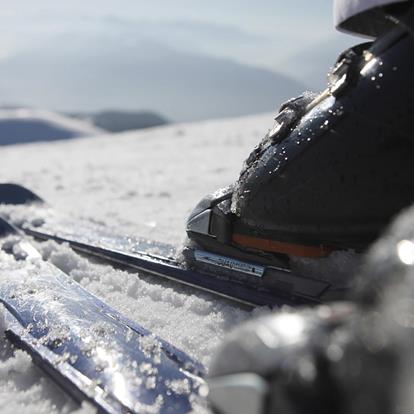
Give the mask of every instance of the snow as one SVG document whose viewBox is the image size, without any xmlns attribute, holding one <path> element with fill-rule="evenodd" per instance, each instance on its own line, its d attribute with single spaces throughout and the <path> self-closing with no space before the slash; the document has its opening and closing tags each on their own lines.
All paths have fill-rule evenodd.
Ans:
<svg viewBox="0 0 414 414">
<path fill-rule="evenodd" d="M 114 233 L 145 237 L 170 243 L 179 248 L 185 237 L 184 222 L 194 205 L 206 194 L 231 183 L 236 179 L 244 159 L 273 122 L 271 114 L 243 118 L 176 125 L 114 135 L 4 147 L 0 148 L 2 163 L 0 181 L 23 184 L 39 194 L 64 216 L 82 221 L 80 232 L 94 225 L 104 225 Z M 75 280 L 115 308 L 153 332 L 207 365 L 224 335 L 233 327 L 242 321 L 266 310 L 258 310 L 252 313 L 235 308 L 223 300 L 214 299 L 208 294 L 195 294 L 192 290 L 140 276 L 133 272 L 121 271 L 99 262 L 89 261 L 75 253 L 66 245 L 50 242 L 36 244 L 43 257 L 65 271 Z M 30 358 L 23 352 L 11 349 L 7 342 L 2 341 L 0 362 L 0 412 L 74 412 L 79 409 L 30 362 Z M 51 210 L 33 207 L 28 210 L 21 207 L 12 219 L 24 221 L 29 217 L 38 224 L 52 215 Z M 185 390 L 185 384 L 171 384 L 178 390 Z M 11 213 L 3 206 L 1 211 Z"/>
<path fill-rule="evenodd" d="M 86 139 L 1 148 L 2 164 L 1 180 L 22 183 L 38 192 L 59 211 L 112 226 L 121 231 L 174 243 L 182 241 L 184 220 L 192 208 L 205 194 L 234 181 L 246 156 L 272 124 L 272 114 L 237 119 L 176 125 L 137 132 L 129 132 Z"/>
<path fill-rule="evenodd" d="M 46 377 L 34 366 L 28 354 L 20 350 L 13 350 L 7 342 L 0 340 L 0 412 L 6 414 L 15 414 L 16 412 L 24 414 L 37 413 L 71 413 L 77 409 L 76 405 L 72 402 Z"/>
</svg>

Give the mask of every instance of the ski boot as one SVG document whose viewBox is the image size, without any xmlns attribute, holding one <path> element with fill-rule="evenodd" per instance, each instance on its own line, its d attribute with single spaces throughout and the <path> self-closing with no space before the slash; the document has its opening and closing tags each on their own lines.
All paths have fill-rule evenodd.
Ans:
<svg viewBox="0 0 414 414">
<path fill-rule="evenodd" d="M 353 250 L 361 253 L 375 240 L 394 215 L 414 201 L 414 136 L 412 130 L 412 115 L 414 111 L 414 29 L 408 30 L 407 24 L 398 26 L 376 40 L 353 47 L 342 54 L 330 75 L 327 89 L 318 95 L 308 93 L 283 105 L 275 120 L 274 126 L 249 156 L 235 184 L 203 199 L 192 212 L 187 223 L 187 233 L 191 242 L 184 253 L 188 264 L 202 271 L 214 269 L 223 277 L 228 277 L 258 289 L 270 290 L 293 297 L 319 302 L 344 297 L 347 290 L 325 281 L 290 273 L 287 257 L 324 258 L 336 251 Z"/>
</svg>

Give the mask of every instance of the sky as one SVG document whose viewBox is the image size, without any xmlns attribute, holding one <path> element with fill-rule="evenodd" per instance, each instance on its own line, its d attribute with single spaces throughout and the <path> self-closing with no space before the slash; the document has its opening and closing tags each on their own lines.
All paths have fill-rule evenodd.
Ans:
<svg viewBox="0 0 414 414">
<path fill-rule="evenodd" d="M 199 27 L 210 26 L 226 27 L 233 36 L 240 34 L 240 46 L 229 55 L 235 59 L 264 67 L 277 69 L 278 63 L 304 48 L 335 36 L 332 24 L 332 3 L 326 0 L 294 0 L 290 2 L 279 0 L 211 0 L 207 2 L 203 0 L 77 0 L 66 2 L 51 0 L 0 0 L 0 57 L 10 55 L 17 48 L 26 46 L 41 33 L 52 36 L 62 31 L 75 30 L 79 27 L 88 25 L 104 19 L 114 19 L 125 20 L 138 26 L 144 22 L 163 23 L 192 24 Z M 209 53 L 222 54 L 219 39 L 216 44 L 210 44 Z M 246 35 L 257 41 L 246 44 Z M 168 44 L 168 32 L 164 38 Z"/>
<path fill-rule="evenodd" d="M 28 22 L 34 18 L 63 15 L 69 18 L 89 15 L 100 16 L 110 14 L 139 18 L 182 19 L 189 19 L 232 24 L 254 30 L 273 31 L 277 29 L 275 25 L 289 25 L 292 20 L 305 22 L 309 28 L 311 24 L 309 17 L 320 22 L 331 18 L 331 4 L 326 0 L 295 0 L 289 4 L 280 0 L 258 0 L 254 2 L 247 0 L 228 0 L 224 1 L 212 0 L 208 2 L 201 0 L 154 0 L 150 2 L 141 0 L 72 0 L 68 2 L 57 2 L 53 0 L 38 0 L 34 2 L 30 0 L 1 0 L 1 16 Z"/>
<path fill-rule="evenodd" d="M 341 51 L 355 42 L 355 38 L 335 32 L 332 22 L 332 2 L 325 0 L 208 0 L 72 0 L 64 2 L 53 0 L 0 0 L 0 104 L 14 103 L 64 111 L 95 110 L 116 107 L 127 109 L 144 108 L 164 112 L 168 118 L 179 120 L 200 119 L 204 110 L 197 100 L 190 102 L 185 95 L 187 90 L 197 88 L 197 72 L 190 74 L 192 82 L 184 83 L 183 74 L 196 60 L 206 59 L 204 82 L 211 82 L 214 89 L 221 89 L 219 83 L 230 70 L 244 71 L 245 76 L 234 75 L 241 83 L 232 90 L 233 98 L 237 99 L 237 89 L 244 88 L 247 82 L 253 87 L 258 104 L 246 102 L 244 111 L 235 110 L 222 112 L 206 111 L 204 116 L 228 116 L 247 113 L 254 107 L 258 111 L 270 106 L 265 102 L 259 103 L 261 94 L 272 88 L 281 89 L 280 81 L 263 85 L 261 70 L 284 76 L 310 90 L 324 89 L 327 72 Z M 137 77 L 147 59 L 152 59 L 168 71 L 177 70 L 177 76 L 173 80 L 158 73 L 158 77 L 150 78 L 152 68 L 159 70 L 155 63 L 140 80 L 150 86 L 148 104 L 143 103 L 145 93 L 138 99 L 137 91 L 130 91 L 136 99 L 128 101 L 128 84 L 134 84 L 138 89 Z M 88 99 L 85 89 L 78 81 L 80 77 L 88 84 L 88 77 L 102 81 L 93 85 L 96 100 Z M 199 110 L 198 114 L 186 114 L 173 110 L 185 104 Z M 207 86 L 204 103 L 213 109 L 219 95 L 209 95 Z M 176 95 L 163 98 L 169 89 L 171 82 L 176 84 Z M 124 81 L 125 90 L 115 87 L 113 81 Z M 81 91 L 69 95 L 74 89 L 77 84 Z M 105 77 L 100 68 L 109 69 Z M 250 75 L 250 69 L 259 70 Z M 298 93 L 295 87 L 290 93 Z M 281 98 L 275 94 L 274 101 Z M 75 67 L 83 70 L 71 71 Z M 230 109 L 234 103 L 226 104 Z M 182 67 L 187 58 L 189 63 Z"/>
</svg>

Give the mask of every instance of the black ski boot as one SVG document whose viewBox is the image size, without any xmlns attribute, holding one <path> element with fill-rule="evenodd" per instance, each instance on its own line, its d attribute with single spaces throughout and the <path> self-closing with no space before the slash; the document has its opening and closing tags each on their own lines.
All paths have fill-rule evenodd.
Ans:
<svg viewBox="0 0 414 414">
<path fill-rule="evenodd" d="M 235 185 L 203 199 L 190 215 L 187 224 L 187 234 L 195 246 L 190 246 L 187 256 L 190 265 L 199 268 L 212 265 L 222 274 L 231 273 L 243 284 L 246 280 L 256 287 L 281 289 L 290 294 L 297 293 L 297 286 L 305 285 L 291 276 L 278 279 L 268 273 L 267 266 L 285 267 L 286 256 L 323 257 L 336 250 L 364 251 L 377 237 L 395 214 L 414 201 L 414 135 L 412 131 L 412 117 L 414 113 L 414 20 L 409 16 L 404 25 L 399 25 L 373 42 L 361 44 L 348 50 L 341 55 L 330 76 L 328 88 L 319 95 L 306 94 L 283 105 L 273 128 L 249 156 Z M 321 297 L 326 292 L 321 285 L 311 284 L 300 295 Z"/>
</svg>

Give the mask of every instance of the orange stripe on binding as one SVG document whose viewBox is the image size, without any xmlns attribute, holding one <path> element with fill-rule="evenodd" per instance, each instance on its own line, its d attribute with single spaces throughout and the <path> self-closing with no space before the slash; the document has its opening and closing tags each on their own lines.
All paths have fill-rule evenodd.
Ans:
<svg viewBox="0 0 414 414">
<path fill-rule="evenodd" d="M 319 258 L 327 256 L 334 250 L 325 246 L 312 246 L 300 245 L 282 242 L 268 239 L 264 239 L 238 234 L 233 234 L 232 241 L 244 247 L 251 248 L 268 252 L 273 252 L 304 257 L 315 258 Z"/>
</svg>

